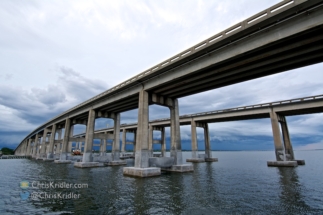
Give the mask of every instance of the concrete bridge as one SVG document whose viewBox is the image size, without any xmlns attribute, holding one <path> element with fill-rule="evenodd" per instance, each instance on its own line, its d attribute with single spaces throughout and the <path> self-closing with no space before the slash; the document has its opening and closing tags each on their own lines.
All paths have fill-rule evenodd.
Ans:
<svg viewBox="0 0 323 215">
<path fill-rule="evenodd" d="M 119 134 L 120 128 L 120 113 L 126 111 L 138 108 L 138 124 L 136 128 L 136 138 L 135 167 L 124 167 L 124 174 L 143 177 L 156 175 L 160 175 L 160 168 L 150 166 L 151 155 L 150 131 L 158 127 L 158 123 L 154 125 L 149 124 L 148 113 L 150 104 L 156 104 L 170 107 L 170 118 L 168 123 L 171 128 L 171 158 L 156 160 L 157 163 L 172 162 L 170 171 L 184 172 L 193 170 L 191 165 L 183 164 L 180 137 L 180 122 L 178 107 L 178 98 L 221 87 L 322 62 L 323 58 L 323 0 L 285 0 L 217 34 L 122 83 L 70 109 L 48 121 L 31 132 L 19 145 L 16 150 L 16 154 L 30 152 L 32 139 L 41 139 L 40 149 L 38 159 L 53 160 L 53 149 L 55 142 L 55 134 L 64 128 L 64 134 L 59 163 L 67 162 L 69 140 L 72 135 L 72 126 L 76 124 L 86 124 L 86 130 L 84 150 L 82 161 L 73 164 L 77 167 L 86 167 L 99 166 L 100 162 L 95 162 L 92 155 L 93 139 L 101 135 L 100 139 L 113 135 L 113 140 L 111 158 L 107 165 L 121 165 L 125 164 L 120 159 Z M 94 132 L 95 118 L 109 118 L 114 119 L 114 132 L 103 134 Z M 278 122 L 282 123 L 283 131 L 287 126 L 283 117 L 272 109 L 269 113 L 273 123 L 274 140 L 278 138 Z M 281 160 L 280 152 L 284 149 L 280 146 L 276 146 L 276 155 L 277 161 Z M 203 120 L 195 126 L 202 126 L 207 130 L 207 120 Z M 261 114 L 254 114 L 255 118 L 268 115 L 268 111 Z M 46 151 L 45 143 L 49 141 L 49 150 Z M 205 158 L 212 159 L 207 151 Z M 285 131 L 284 142 L 288 142 Z M 278 144 L 279 140 L 275 140 L 275 145 Z M 291 151 L 288 155 L 292 157 Z"/>
</svg>

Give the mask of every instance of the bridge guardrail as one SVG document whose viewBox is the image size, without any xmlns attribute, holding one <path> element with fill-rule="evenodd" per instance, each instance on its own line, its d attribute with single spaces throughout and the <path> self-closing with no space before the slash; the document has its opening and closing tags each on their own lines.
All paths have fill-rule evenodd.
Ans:
<svg viewBox="0 0 323 215">
<path fill-rule="evenodd" d="M 197 116 L 214 114 L 228 112 L 243 110 L 250 109 L 265 107 L 269 107 L 277 105 L 285 104 L 296 103 L 310 100 L 323 99 L 323 95 L 315 95 L 317 96 L 312 96 L 300 98 L 293 99 L 287 100 L 278 101 L 274 102 L 264 103 L 253 105 L 244 106 L 233 108 L 218 110 L 213 111 L 203 112 L 192 114 L 188 114 L 180 116 L 179 117 L 183 119 L 183 118 L 187 118 Z M 158 122 L 163 121 L 170 120 L 170 118 L 160 118 L 162 119 L 158 119 L 149 121 L 150 122 Z M 135 125 L 138 123 L 128 123 L 130 124 L 125 123 L 120 125 L 121 126 L 128 126 Z M 106 128 L 98 130 L 97 131 L 109 129 L 113 129 L 113 127 L 108 127 L 110 128 Z"/>
</svg>

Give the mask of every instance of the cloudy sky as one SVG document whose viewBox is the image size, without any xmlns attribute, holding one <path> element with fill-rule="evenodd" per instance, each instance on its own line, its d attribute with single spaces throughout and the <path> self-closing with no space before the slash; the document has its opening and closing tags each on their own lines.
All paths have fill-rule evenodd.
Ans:
<svg viewBox="0 0 323 215">
<path fill-rule="evenodd" d="M 280 1 L 277 0 L 234 0 L 230 1 L 210 0 L 169 0 L 97 1 L 63 0 L 49 1 L 1 0 L 0 6 L 0 148 L 6 146 L 15 148 L 24 137 L 35 128 L 56 115 L 82 102 L 155 65 L 168 58 Z M 266 102 L 323 94 L 322 82 L 323 78 L 323 64 L 315 65 L 206 92 L 179 99 L 180 114 L 186 114 Z M 269 119 L 210 124 L 212 149 L 229 149 L 240 150 L 261 149 L 268 150 L 273 149 L 271 127 Z M 288 117 L 289 128 L 293 144 L 295 149 L 323 149 L 323 114 L 313 114 L 309 115 Z M 169 112 L 165 107 L 150 106 L 150 119 L 169 117 Z M 137 109 L 121 114 L 121 123 L 137 122 Z M 184 143 L 190 140 L 190 126 L 183 126 L 180 131 Z M 108 120 L 97 120 L 97 129 L 112 123 Z M 203 141 L 202 130 L 198 129 L 198 138 Z M 84 128 L 78 127 L 79 132 Z"/>
</svg>

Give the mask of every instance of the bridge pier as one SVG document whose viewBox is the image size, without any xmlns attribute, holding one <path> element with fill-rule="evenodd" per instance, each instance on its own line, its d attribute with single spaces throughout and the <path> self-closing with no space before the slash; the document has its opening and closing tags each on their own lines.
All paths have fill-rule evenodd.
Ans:
<svg viewBox="0 0 323 215">
<path fill-rule="evenodd" d="M 38 139 L 38 132 L 35 136 L 33 150 L 32 158 L 36 158 L 37 154 L 38 149 L 37 151 Z"/>
<path fill-rule="evenodd" d="M 32 145 L 31 147 L 32 144 L 32 140 L 30 137 L 28 140 L 28 145 L 26 155 L 30 156 L 31 154 Z"/>
<path fill-rule="evenodd" d="M 101 139 L 100 152 L 100 156 L 106 156 L 106 154 L 107 140 L 105 139 Z"/>
<path fill-rule="evenodd" d="M 55 160 L 54 162 L 59 164 L 70 163 L 71 163 L 71 160 L 67 160 L 68 149 L 69 137 L 72 129 L 71 120 L 72 119 L 68 118 L 65 121 L 65 128 L 63 140 L 62 146 L 60 152 L 60 158 L 59 160 Z"/>
<path fill-rule="evenodd" d="M 112 144 L 112 161 L 107 162 L 106 165 L 109 166 L 126 165 L 126 161 L 120 159 L 120 113 L 115 113 L 114 116 L 114 140 Z"/>
<path fill-rule="evenodd" d="M 36 159 L 39 160 L 43 160 L 46 156 L 46 139 L 48 131 L 48 130 L 46 127 L 43 132 L 42 142 L 40 148 L 40 153 L 38 155 Z"/>
<path fill-rule="evenodd" d="M 191 121 L 191 142 L 192 154 L 192 158 L 188 159 L 185 160 L 188 162 L 203 162 L 206 160 L 198 157 L 198 149 L 197 140 L 196 127 L 196 123 L 192 118 Z"/>
<path fill-rule="evenodd" d="M 267 164 L 269 166 L 283 166 L 294 167 L 300 165 L 304 165 L 306 161 L 302 160 L 295 160 L 294 154 L 291 141 L 290 142 L 290 137 L 287 124 L 286 117 L 281 115 L 277 113 L 271 108 L 270 112 L 270 116 L 273 134 L 274 143 L 275 147 L 276 161 L 268 161 Z M 279 124 L 281 125 L 281 130 L 279 125 Z M 282 135 L 281 133 L 282 130 Z M 284 144 L 281 143 L 283 142 Z"/>
<path fill-rule="evenodd" d="M 88 119 L 86 128 L 85 143 L 84 149 L 82 162 L 76 162 L 74 163 L 74 167 L 78 167 L 82 168 L 87 167 L 95 167 L 99 166 L 99 162 L 93 162 L 93 158 L 92 154 L 93 146 L 95 118 L 96 113 L 95 110 L 91 109 L 90 108 L 88 115 Z"/>
<path fill-rule="evenodd" d="M 149 95 L 147 91 L 141 90 L 139 94 L 138 109 L 138 123 L 136 139 L 135 160 L 135 167 L 124 167 L 123 170 L 124 175 L 140 177 L 147 177 L 156 176 L 161 174 L 161 169 L 156 167 L 149 167 L 149 158 L 150 156 L 148 135 L 149 121 Z"/>
<path fill-rule="evenodd" d="M 57 125 L 55 123 L 52 127 L 49 143 L 47 155 L 47 158 L 43 160 L 46 161 L 54 161 L 54 156 L 53 152 L 55 139 L 56 129 Z"/>
<path fill-rule="evenodd" d="M 161 130 L 161 155 L 162 157 L 166 157 L 166 138 L 165 131 L 165 127 L 162 127 Z"/>
<path fill-rule="evenodd" d="M 122 131 L 122 139 L 121 154 L 124 155 L 125 154 L 125 150 L 126 140 L 126 130 L 125 127 Z"/>
<path fill-rule="evenodd" d="M 188 162 L 196 162 L 194 163 L 201 162 L 215 162 L 219 160 L 216 158 L 212 158 L 212 152 L 210 144 L 209 132 L 208 123 L 204 122 L 197 122 L 192 119 L 191 122 L 191 128 L 192 154 L 192 158 L 185 160 Z M 202 127 L 204 130 L 205 153 L 206 154 L 198 154 L 197 137 L 196 131 L 196 127 Z"/>
<path fill-rule="evenodd" d="M 151 128 L 149 135 L 149 144 L 151 151 L 152 157 L 154 157 L 153 150 L 153 144 L 160 144 L 161 146 L 161 157 L 165 157 L 166 155 L 166 140 L 165 131 L 165 127 L 161 126 L 154 126 L 150 125 L 150 130 Z M 160 131 L 161 133 L 161 139 L 159 140 L 154 140 L 153 137 L 153 131 L 155 130 Z"/>
</svg>

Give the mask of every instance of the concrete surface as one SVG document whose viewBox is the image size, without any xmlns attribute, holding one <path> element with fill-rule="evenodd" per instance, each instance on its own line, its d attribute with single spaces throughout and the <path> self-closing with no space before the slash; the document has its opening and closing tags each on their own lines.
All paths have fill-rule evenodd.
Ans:
<svg viewBox="0 0 323 215">
<path fill-rule="evenodd" d="M 298 166 L 297 161 L 267 161 L 267 166 L 278 167 L 296 167 Z"/>
<path fill-rule="evenodd" d="M 129 167 L 124 167 L 123 170 L 123 174 L 127 176 L 140 177 L 148 177 L 157 176 L 161 175 L 161 169 L 156 167 L 143 168 Z"/>
</svg>

